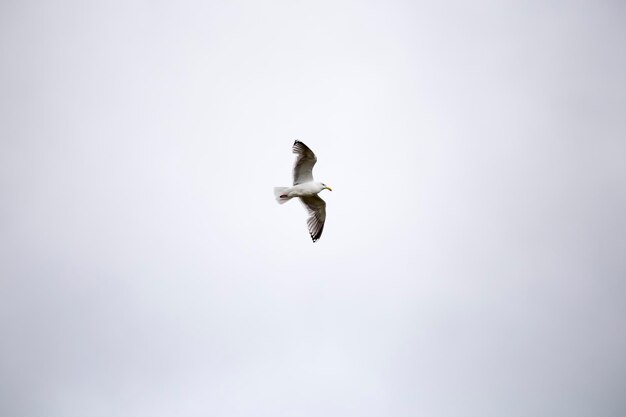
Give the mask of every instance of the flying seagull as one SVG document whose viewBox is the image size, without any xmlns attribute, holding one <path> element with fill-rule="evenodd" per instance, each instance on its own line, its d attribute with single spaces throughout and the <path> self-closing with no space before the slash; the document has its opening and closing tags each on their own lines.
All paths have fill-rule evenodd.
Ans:
<svg viewBox="0 0 626 417">
<path fill-rule="evenodd" d="M 332 191 L 332 189 L 323 183 L 314 181 L 312 171 L 317 159 L 314 153 L 303 143 L 296 139 L 292 149 L 297 156 L 293 170 L 293 187 L 275 187 L 274 192 L 276 199 L 279 204 L 283 204 L 293 198 L 298 197 L 308 211 L 309 217 L 307 221 L 310 236 L 314 243 L 320 238 L 323 230 L 326 216 L 326 202 L 318 196 L 318 193 L 325 189 Z"/>
</svg>

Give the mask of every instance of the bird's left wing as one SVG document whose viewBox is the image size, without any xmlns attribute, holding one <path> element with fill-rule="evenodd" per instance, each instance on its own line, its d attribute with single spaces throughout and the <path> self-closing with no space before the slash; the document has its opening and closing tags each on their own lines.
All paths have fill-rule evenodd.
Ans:
<svg viewBox="0 0 626 417">
<path fill-rule="evenodd" d="M 308 229 L 313 242 L 316 242 L 321 236 L 324 227 L 326 215 L 326 205 L 325 201 L 315 194 L 314 196 L 301 197 L 300 199 L 307 210 L 309 214 L 309 218 L 307 220 Z"/>
<path fill-rule="evenodd" d="M 303 143 L 296 139 L 292 148 L 293 152 L 298 155 L 293 168 L 293 185 L 297 185 L 303 183 L 313 181 L 312 170 L 317 160 L 315 154 Z"/>
</svg>

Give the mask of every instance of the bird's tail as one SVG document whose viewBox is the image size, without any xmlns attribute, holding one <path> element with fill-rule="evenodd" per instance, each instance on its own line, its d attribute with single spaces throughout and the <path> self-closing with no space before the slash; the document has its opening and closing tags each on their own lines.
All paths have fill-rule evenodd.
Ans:
<svg viewBox="0 0 626 417">
<path fill-rule="evenodd" d="M 291 198 L 286 195 L 286 193 L 289 188 L 290 187 L 274 187 L 274 191 L 275 197 L 277 201 L 279 204 L 283 204 L 290 200 Z"/>
</svg>

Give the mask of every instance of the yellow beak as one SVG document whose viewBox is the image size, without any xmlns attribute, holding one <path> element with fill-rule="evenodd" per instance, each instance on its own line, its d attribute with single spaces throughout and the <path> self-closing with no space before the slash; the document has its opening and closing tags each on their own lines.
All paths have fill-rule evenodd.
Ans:
<svg viewBox="0 0 626 417">
<path fill-rule="evenodd" d="M 330 187 L 326 186 L 326 189 L 330 191 L 332 191 L 332 189 Z"/>
</svg>

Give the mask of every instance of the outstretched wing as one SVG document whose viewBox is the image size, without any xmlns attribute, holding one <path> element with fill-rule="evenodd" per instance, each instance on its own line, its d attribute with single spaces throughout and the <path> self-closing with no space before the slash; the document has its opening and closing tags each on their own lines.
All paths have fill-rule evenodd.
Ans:
<svg viewBox="0 0 626 417">
<path fill-rule="evenodd" d="M 294 178 L 293 185 L 297 185 L 303 183 L 313 181 L 312 170 L 317 160 L 315 154 L 303 143 L 297 140 L 293 144 L 293 153 L 298 154 L 293 170 L 293 176 Z"/>
<path fill-rule="evenodd" d="M 324 226 L 326 215 L 326 205 L 325 201 L 315 194 L 314 196 L 301 197 L 300 199 L 309 213 L 309 217 L 307 220 L 308 229 L 313 242 L 316 242 L 321 236 Z"/>
</svg>

